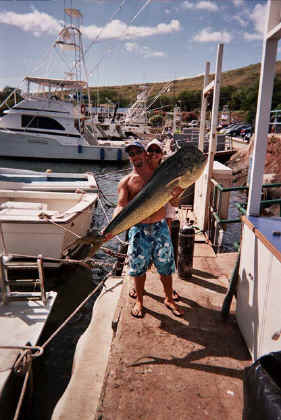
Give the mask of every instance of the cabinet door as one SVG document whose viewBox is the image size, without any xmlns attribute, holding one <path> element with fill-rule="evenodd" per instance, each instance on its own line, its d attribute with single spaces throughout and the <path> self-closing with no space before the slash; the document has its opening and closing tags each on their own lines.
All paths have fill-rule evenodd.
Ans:
<svg viewBox="0 0 281 420">
<path fill-rule="evenodd" d="M 267 280 L 267 287 L 265 291 L 265 303 L 263 321 L 260 327 L 260 336 L 258 352 L 258 357 L 264 354 L 274 351 L 281 351 L 281 316 L 280 307 L 281 285 L 281 263 L 274 255 L 270 254 L 270 261 L 267 268 L 267 272 L 265 274 L 264 280 Z"/>
<path fill-rule="evenodd" d="M 257 351 L 258 330 L 257 332 L 258 306 L 256 288 L 256 278 L 257 272 L 255 262 L 255 251 L 258 245 L 257 243 L 257 239 L 252 231 L 245 224 L 243 227 L 241 247 L 241 255 L 239 271 L 239 279 L 237 295 L 237 304 L 236 315 L 239 327 L 251 355 L 254 359 Z"/>
</svg>

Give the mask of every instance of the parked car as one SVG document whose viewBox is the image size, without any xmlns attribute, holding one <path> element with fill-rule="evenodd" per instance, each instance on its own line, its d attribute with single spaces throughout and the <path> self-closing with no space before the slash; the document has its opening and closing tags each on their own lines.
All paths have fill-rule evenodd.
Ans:
<svg viewBox="0 0 281 420">
<path fill-rule="evenodd" d="M 250 134 L 251 137 L 253 130 L 254 129 L 250 126 L 247 127 L 243 128 L 242 128 L 240 132 L 240 137 L 244 138 L 247 134 Z"/>
<path fill-rule="evenodd" d="M 190 127 L 198 127 L 199 125 L 199 121 L 197 120 L 192 120 L 189 124 Z"/>
<path fill-rule="evenodd" d="M 243 123 L 245 124 L 239 124 L 227 130 L 226 130 L 225 134 L 229 136 L 238 136 L 240 135 L 240 131 L 244 128 L 248 128 L 249 126 L 250 125 Z"/>
</svg>

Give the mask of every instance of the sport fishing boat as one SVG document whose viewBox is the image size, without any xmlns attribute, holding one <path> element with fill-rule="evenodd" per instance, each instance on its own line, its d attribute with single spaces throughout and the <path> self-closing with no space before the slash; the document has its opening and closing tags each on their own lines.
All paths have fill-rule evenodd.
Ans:
<svg viewBox="0 0 281 420">
<path fill-rule="evenodd" d="M 42 172 L 30 170 L 7 168 L 0 168 L 0 189 L 19 190 L 26 190 L 49 191 L 72 192 L 80 191 L 97 193 L 98 187 L 93 173 L 89 172 L 83 173 L 57 173 L 49 170 Z"/>
<path fill-rule="evenodd" d="M 25 91 L 20 93 L 21 99 L 18 103 L 17 89 L 10 94 L 0 106 L 1 109 L 4 105 L 8 106 L 0 120 L 0 154 L 4 157 L 51 159 L 68 160 L 121 161 L 128 159 L 125 150 L 126 145 L 122 138 L 119 142 L 99 141 L 97 134 L 98 130 L 91 129 L 93 122 L 91 115 L 87 110 L 91 110 L 90 92 L 87 80 L 87 70 L 85 64 L 81 32 L 79 26 L 79 20 L 82 15 L 78 9 L 65 9 L 65 15 L 69 17 L 71 23 L 62 28 L 53 46 L 71 52 L 69 59 L 73 71 L 65 73 L 65 78 L 35 77 L 25 76 Z M 14 98 L 14 104 L 10 104 Z M 78 23 L 74 23 L 76 18 Z"/>
</svg>

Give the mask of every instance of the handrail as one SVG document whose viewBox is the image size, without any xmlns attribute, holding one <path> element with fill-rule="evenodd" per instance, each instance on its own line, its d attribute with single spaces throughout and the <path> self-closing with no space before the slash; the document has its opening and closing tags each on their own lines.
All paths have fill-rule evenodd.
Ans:
<svg viewBox="0 0 281 420">
<path fill-rule="evenodd" d="M 237 218 L 223 219 L 219 215 L 222 202 L 222 195 L 224 192 L 239 191 L 248 191 L 250 187 L 246 186 L 240 186 L 224 187 L 213 178 L 210 180 L 214 187 L 211 201 L 210 212 L 210 221 L 213 216 L 215 223 L 210 222 L 210 227 L 211 235 L 212 237 L 212 231 L 214 234 L 214 241 L 213 245 L 216 247 L 218 246 L 217 242 L 219 237 L 218 232 L 219 228 L 223 225 L 241 222 L 241 217 Z M 275 199 L 261 200 L 260 205 L 260 209 L 264 208 L 273 204 L 279 204 L 280 208 L 280 217 L 281 215 L 281 198 L 277 198 Z M 246 215 L 247 211 L 245 207 L 238 202 L 237 201 L 234 205 L 242 215 Z M 272 188 L 276 188 L 281 187 L 281 183 L 279 181 L 278 183 L 266 184 L 262 184 L 262 189 Z M 214 225 L 214 231 L 211 230 Z"/>
</svg>

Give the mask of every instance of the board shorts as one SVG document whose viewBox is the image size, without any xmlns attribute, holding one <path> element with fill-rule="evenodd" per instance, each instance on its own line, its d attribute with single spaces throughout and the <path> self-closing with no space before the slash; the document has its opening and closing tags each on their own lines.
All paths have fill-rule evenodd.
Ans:
<svg viewBox="0 0 281 420">
<path fill-rule="evenodd" d="M 161 221 L 150 224 L 141 223 L 134 226 L 129 230 L 128 237 L 129 241 L 128 252 L 129 275 L 135 277 L 145 274 L 151 262 L 153 262 L 157 270 L 160 275 L 171 275 L 175 270 L 174 250 L 166 220 L 162 219 Z"/>
</svg>

